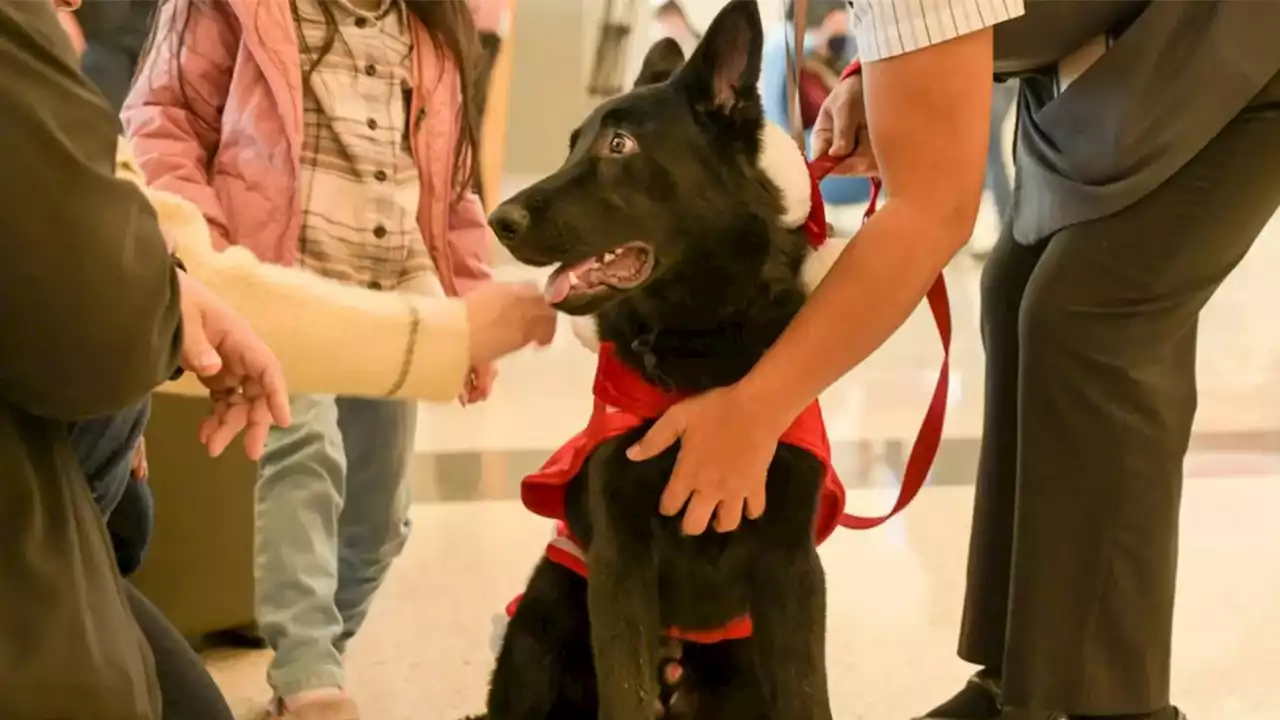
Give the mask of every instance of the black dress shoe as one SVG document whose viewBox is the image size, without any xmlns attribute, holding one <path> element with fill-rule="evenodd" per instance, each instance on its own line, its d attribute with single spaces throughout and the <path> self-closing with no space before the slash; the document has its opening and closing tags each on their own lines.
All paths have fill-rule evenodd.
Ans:
<svg viewBox="0 0 1280 720">
<path fill-rule="evenodd" d="M 1002 715 L 1002 692 L 998 675 L 983 669 L 971 677 L 963 688 L 949 699 L 924 715 L 914 720 L 1000 720 Z"/>
</svg>

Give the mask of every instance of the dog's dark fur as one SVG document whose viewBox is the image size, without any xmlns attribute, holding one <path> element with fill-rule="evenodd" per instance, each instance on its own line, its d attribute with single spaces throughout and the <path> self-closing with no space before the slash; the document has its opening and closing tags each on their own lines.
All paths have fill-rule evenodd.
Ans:
<svg viewBox="0 0 1280 720">
<path fill-rule="evenodd" d="M 569 159 L 559 171 L 502 204 L 490 222 L 516 259 L 535 266 L 578 262 L 632 241 L 650 244 L 657 261 L 648 282 L 637 288 L 568 299 L 558 307 L 568 314 L 596 314 L 602 340 L 615 344 L 623 360 L 656 383 L 695 393 L 739 381 L 805 302 L 799 274 L 806 247 L 805 233 L 780 227 L 781 192 L 757 167 L 763 116 L 757 88 L 763 33 L 755 1 L 735 0 L 722 11 L 687 64 L 673 41 L 659 42 L 648 55 L 635 90 L 600 106 L 572 135 Z M 663 518 L 656 509 L 677 457 L 675 448 L 648 462 L 634 463 L 623 454 L 643 428 L 601 446 L 567 488 L 567 523 L 587 548 L 591 582 L 545 559 L 538 565 L 504 639 L 487 705 L 491 720 L 652 720 L 660 698 L 659 653 L 664 628 L 715 629 L 749 610 L 755 631 L 749 640 L 683 648 L 685 676 L 666 716 L 694 720 L 826 720 L 830 718 L 824 655 L 826 589 L 812 534 L 823 467 L 817 457 L 781 444 L 768 473 L 767 514 L 732 533 L 684 537 L 679 518 Z M 619 132 L 635 142 L 614 144 Z"/>
</svg>

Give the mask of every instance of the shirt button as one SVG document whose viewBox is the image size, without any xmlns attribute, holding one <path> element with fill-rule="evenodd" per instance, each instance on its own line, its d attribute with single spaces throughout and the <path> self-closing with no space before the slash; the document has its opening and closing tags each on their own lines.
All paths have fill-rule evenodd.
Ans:
<svg viewBox="0 0 1280 720">
<path fill-rule="evenodd" d="M 382 225 L 378 225 L 373 229 L 373 233 L 374 237 L 378 239 L 384 239 L 387 235 L 387 229 Z"/>
<path fill-rule="evenodd" d="M 371 22 L 366 18 L 362 17 L 358 17 L 355 24 L 359 28 L 367 28 Z"/>
<path fill-rule="evenodd" d="M 388 178 L 388 173 L 384 170 L 379 170 L 375 171 L 374 176 L 375 180 L 379 182 L 385 182 Z"/>
<path fill-rule="evenodd" d="M 375 130 L 378 128 L 378 124 L 377 120 L 373 118 L 369 118 L 367 121 L 367 127 L 371 130 Z"/>
<path fill-rule="evenodd" d="M 373 290 L 381 290 L 383 286 L 381 282 L 375 281 L 369 281 L 367 284 L 367 288 Z"/>
<path fill-rule="evenodd" d="M 370 63 L 365 66 L 364 71 L 366 75 L 371 77 L 376 76 L 377 72 L 377 68 L 375 64 Z"/>
</svg>

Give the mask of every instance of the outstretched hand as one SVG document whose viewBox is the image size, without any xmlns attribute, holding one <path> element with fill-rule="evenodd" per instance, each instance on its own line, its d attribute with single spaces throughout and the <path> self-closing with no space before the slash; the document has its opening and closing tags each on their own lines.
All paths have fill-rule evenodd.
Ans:
<svg viewBox="0 0 1280 720">
<path fill-rule="evenodd" d="M 661 500 L 660 511 L 667 516 L 674 516 L 684 509 L 683 530 L 688 535 L 703 534 L 714 515 L 716 531 L 729 532 L 738 528 L 744 515 L 753 520 L 764 514 L 766 503 L 766 476 L 782 431 L 768 423 L 744 401 L 735 386 L 713 390 L 678 403 L 667 411 L 640 441 L 627 450 L 632 461 L 643 461 L 657 456 L 679 441 L 681 445 L 675 467 Z"/>
<path fill-rule="evenodd" d="M 287 388 L 278 359 L 253 330 L 247 321 L 186 272 L 180 272 L 183 333 L 182 367 L 195 375 L 209 390 L 213 405 L 211 414 L 200 425 L 199 437 L 211 456 L 219 456 L 242 431 L 246 453 L 254 461 L 261 458 L 271 425 L 287 426 L 291 422 Z"/>
</svg>

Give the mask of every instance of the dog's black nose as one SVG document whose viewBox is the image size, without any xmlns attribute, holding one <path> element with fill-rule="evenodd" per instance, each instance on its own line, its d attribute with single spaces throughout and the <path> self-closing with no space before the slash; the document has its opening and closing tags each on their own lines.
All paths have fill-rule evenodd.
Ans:
<svg viewBox="0 0 1280 720">
<path fill-rule="evenodd" d="M 505 243 L 513 242 L 526 230 L 530 222 L 530 214 L 518 204 L 510 203 L 503 203 L 489 216 L 489 223 L 499 240 Z"/>
</svg>

